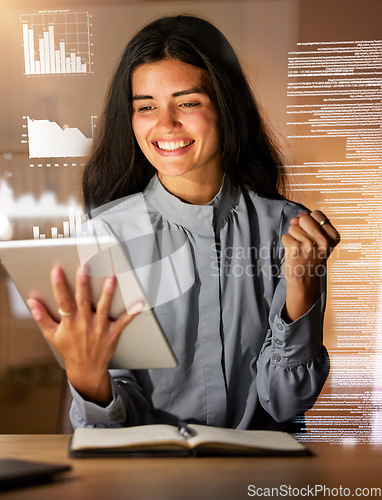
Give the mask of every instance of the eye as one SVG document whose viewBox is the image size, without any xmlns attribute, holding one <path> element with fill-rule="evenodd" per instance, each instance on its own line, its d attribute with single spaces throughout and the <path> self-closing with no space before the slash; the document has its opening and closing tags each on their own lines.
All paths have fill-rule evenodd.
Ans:
<svg viewBox="0 0 382 500">
<path fill-rule="evenodd" d="M 200 105 L 200 103 L 198 102 L 184 102 L 186 103 L 181 103 L 180 106 L 181 107 L 188 109 L 190 108 L 194 108 Z"/>
<path fill-rule="evenodd" d="M 151 111 L 156 108 L 153 107 L 155 106 L 145 105 L 147 106 L 143 106 L 137 107 L 136 111 L 138 112 L 142 112 L 142 113 Z"/>
</svg>

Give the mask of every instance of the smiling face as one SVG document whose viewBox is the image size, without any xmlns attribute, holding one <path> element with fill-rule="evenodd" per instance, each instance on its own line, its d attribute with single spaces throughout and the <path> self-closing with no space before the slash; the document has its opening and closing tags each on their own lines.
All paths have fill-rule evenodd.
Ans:
<svg viewBox="0 0 382 500">
<path fill-rule="evenodd" d="M 134 133 L 141 150 L 152 165 L 157 169 L 159 178 L 166 187 L 182 178 L 198 182 L 208 181 L 221 173 L 220 164 L 218 122 L 218 116 L 215 106 L 207 92 L 205 82 L 207 77 L 204 70 L 174 59 L 166 59 L 158 62 L 143 64 L 135 68 L 132 77 L 133 113 L 132 124 Z"/>
</svg>

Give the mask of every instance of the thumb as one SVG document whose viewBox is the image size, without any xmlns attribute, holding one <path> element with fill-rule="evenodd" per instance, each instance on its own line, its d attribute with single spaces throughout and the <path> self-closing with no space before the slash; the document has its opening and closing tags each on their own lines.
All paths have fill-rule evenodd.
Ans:
<svg viewBox="0 0 382 500">
<path fill-rule="evenodd" d="M 304 216 L 306 216 L 310 214 L 310 212 L 306 211 L 302 211 L 296 216 L 291 219 L 290 222 L 291 225 L 299 225 L 299 219 Z"/>
</svg>

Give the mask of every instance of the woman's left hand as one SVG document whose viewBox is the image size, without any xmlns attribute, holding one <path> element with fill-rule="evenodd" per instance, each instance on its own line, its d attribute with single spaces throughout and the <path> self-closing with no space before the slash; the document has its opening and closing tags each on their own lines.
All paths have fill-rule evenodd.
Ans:
<svg viewBox="0 0 382 500">
<path fill-rule="evenodd" d="M 289 233 L 283 235 L 282 241 L 285 251 L 284 275 L 287 285 L 286 308 L 287 320 L 293 322 L 308 311 L 320 296 L 321 288 L 321 278 L 326 272 L 325 264 L 334 247 L 340 242 L 340 234 L 321 211 L 315 210 L 309 213 L 304 211 L 290 221 Z"/>
</svg>

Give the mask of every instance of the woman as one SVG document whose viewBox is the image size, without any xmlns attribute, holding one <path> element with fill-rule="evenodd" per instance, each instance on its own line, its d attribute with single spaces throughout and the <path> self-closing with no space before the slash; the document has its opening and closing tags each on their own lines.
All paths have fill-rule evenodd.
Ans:
<svg viewBox="0 0 382 500">
<path fill-rule="evenodd" d="M 139 229 L 148 219 L 153 233 L 160 236 L 164 248 L 180 238 L 188 243 L 189 255 L 185 273 L 192 278 L 189 285 L 171 300 L 155 304 L 154 311 L 180 363 L 176 369 L 108 372 L 107 368 L 122 329 L 139 313 L 139 306 L 113 321 L 109 320 L 109 308 L 115 284 L 114 278 L 107 279 L 95 313 L 91 307 L 87 276 L 79 269 L 74 300 L 68 291 L 62 271 L 56 267 L 52 272 L 52 286 L 63 318 L 58 325 L 37 301 L 28 302 L 32 313 L 47 338 L 63 356 L 74 399 L 70 416 L 74 426 L 121 426 L 151 423 L 175 423 L 180 420 L 244 429 L 259 428 L 279 428 L 311 407 L 322 388 L 328 372 L 328 355 L 322 343 L 322 326 L 325 301 L 323 270 L 331 250 L 339 241 L 338 233 L 320 211 L 309 212 L 283 198 L 283 174 L 279 155 L 264 127 L 252 94 L 233 50 L 222 34 L 206 21 L 189 16 L 164 17 L 143 28 L 126 47 L 110 87 L 99 138 L 84 174 L 83 187 L 85 204 L 97 226 L 125 241 L 131 239 L 131 227 Z M 132 217 L 128 208 L 143 201 L 148 218 Z M 140 255 L 132 250 L 130 255 L 135 265 Z"/>
</svg>

